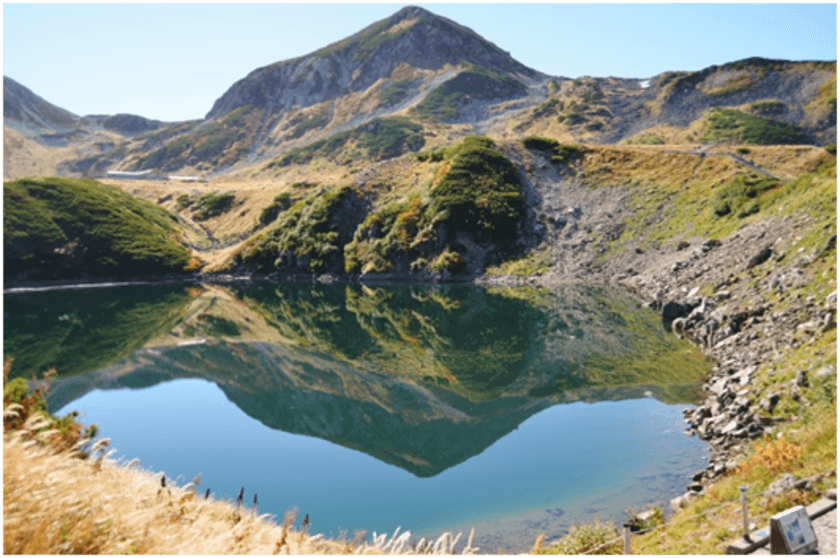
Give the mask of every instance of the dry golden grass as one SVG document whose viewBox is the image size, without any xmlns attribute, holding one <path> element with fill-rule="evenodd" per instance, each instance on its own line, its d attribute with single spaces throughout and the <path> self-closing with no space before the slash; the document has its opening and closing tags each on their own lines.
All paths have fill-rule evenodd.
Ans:
<svg viewBox="0 0 840 558">
<path fill-rule="evenodd" d="M 466 542 L 448 532 L 435 541 L 423 541 L 412 546 L 410 532 L 376 535 L 369 541 L 358 535 L 354 540 L 331 540 L 293 527 L 294 513 L 288 513 L 280 525 L 267 514 L 257 516 L 248 508 L 239 509 L 232 503 L 196 495 L 191 485 L 161 487 L 161 475 L 117 463 L 105 453 L 107 442 L 100 440 L 88 460 L 79 459 L 68 452 L 56 453 L 38 440 L 49 438 L 52 433 L 46 432 L 30 437 L 47 419 L 29 419 L 23 429 L 7 433 L 4 438 L 4 554 L 56 554 L 61 553 L 136 554 L 453 554 L 457 544 L 460 551 L 473 553 L 472 533 Z"/>
</svg>

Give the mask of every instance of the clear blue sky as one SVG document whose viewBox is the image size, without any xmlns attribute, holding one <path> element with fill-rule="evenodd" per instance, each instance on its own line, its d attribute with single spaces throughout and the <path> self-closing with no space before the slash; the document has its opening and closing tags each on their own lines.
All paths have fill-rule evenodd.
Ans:
<svg viewBox="0 0 840 558">
<path fill-rule="evenodd" d="M 50 102 L 79 115 L 129 113 L 162 120 L 183 120 L 203 117 L 232 84 L 260 66 L 306 54 L 352 34 L 407 5 L 378 3 L 358 4 L 60 4 L 3 4 L 3 72 Z M 517 4 L 417 4 L 474 30 L 526 65 L 552 76 L 577 77 L 582 75 L 647 78 L 667 70 L 691 71 L 752 56 L 798 60 L 837 60 L 837 4 Z"/>
</svg>

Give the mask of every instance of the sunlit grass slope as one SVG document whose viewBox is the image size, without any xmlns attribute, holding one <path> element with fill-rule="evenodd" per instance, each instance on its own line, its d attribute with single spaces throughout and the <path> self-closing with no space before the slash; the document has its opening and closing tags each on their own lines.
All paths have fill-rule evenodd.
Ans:
<svg viewBox="0 0 840 558">
<path fill-rule="evenodd" d="M 92 180 L 48 177 L 22 179 L 4 184 L 4 270 L 7 277 L 31 275 L 36 278 L 66 278 L 84 276 L 126 276 L 181 271 L 189 262 L 191 252 L 174 240 L 177 234 L 173 216 L 157 206 Z"/>
</svg>

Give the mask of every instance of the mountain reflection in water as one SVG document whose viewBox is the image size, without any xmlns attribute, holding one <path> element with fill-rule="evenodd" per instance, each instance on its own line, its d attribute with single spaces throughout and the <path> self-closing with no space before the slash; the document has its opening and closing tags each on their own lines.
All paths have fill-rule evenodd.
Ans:
<svg viewBox="0 0 840 558">
<path fill-rule="evenodd" d="M 469 285 L 441 286 L 387 286 L 253 283 L 242 286 L 141 287 L 6 295 L 4 340 L 7 354 L 16 358 L 12 375 L 31 374 L 54 364 L 60 373 L 47 398 L 51 410 L 61 409 L 93 389 L 141 388 L 176 379 L 197 378 L 213 382 L 244 412 L 271 428 L 320 438 L 363 452 L 422 477 L 431 477 L 480 453 L 535 413 L 559 403 L 637 399 L 649 394 L 665 403 L 691 402 L 704 366 L 696 350 L 664 332 L 655 315 L 618 290 L 570 285 L 552 291 L 533 287 L 486 288 Z M 49 333 L 39 338 L 37 328 Z"/>
</svg>

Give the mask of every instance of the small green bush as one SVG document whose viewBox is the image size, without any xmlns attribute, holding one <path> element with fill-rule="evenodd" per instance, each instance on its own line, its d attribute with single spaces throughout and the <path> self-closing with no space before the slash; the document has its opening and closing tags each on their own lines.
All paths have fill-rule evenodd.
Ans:
<svg viewBox="0 0 840 558">
<path fill-rule="evenodd" d="M 228 211 L 233 205 L 235 199 L 235 195 L 231 193 L 224 193 L 218 194 L 214 192 L 206 195 L 202 197 L 196 202 L 194 210 L 196 220 L 206 220 L 220 215 Z"/>
<path fill-rule="evenodd" d="M 534 118 L 537 118 L 545 116 L 555 112 L 558 108 L 562 108 L 562 104 L 558 98 L 551 97 L 534 110 L 533 115 Z"/>
<path fill-rule="evenodd" d="M 438 162 L 442 161 L 445 157 L 445 149 L 439 149 L 432 151 L 417 153 L 416 156 L 417 160 L 421 162 Z"/>
<path fill-rule="evenodd" d="M 396 157 L 408 151 L 417 151 L 424 145 L 425 141 L 422 134 L 422 126 L 404 117 L 393 117 L 389 118 L 377 119 L 351 130 L 346 131 L 301 147 L 292 149 L 268 164 L 266 168 L 282 167 L 292 164 L 307 164 L 317 157 L 336 157 L 348 143 L 355 140 L 360 148 L 365 150 L 367 157 L 375 159 L 386 159 Z"/>
<path fill-rule="evenodd" d="M 446 271 L 453 273 L 456 273 L 463 269 L 464 263 L 465 263 L 463 257 L 457 252 L 452 250 L 447 246 L 445 250 L 429 265 L 430 270 L 435 273 L 442 273 Z"/>
<path fill-rule="evenodd" d="M 740 175 L 735 177 L 727 183 L 719 187 L 715 195 L 714 204 L 714 212 L 719 218 L 734 213 L 741 218 L 760 212 L 761 206 L 757 199 L 761 194 L 779 186 L 779 181 L 772 178 L 758 176 L 754 175 Z"/>
<path fill-rule="evenodd" d="M 262 225 L 266 225 L 274 221 L 281 212 L 287 210 L 291 205 L 291 198 L 290 194 L 284 192 L 275 197 L 272 203 L 263 210 L 260 215 L 259 220 Z"/>
<path fill-rule="evenodd" d="M 536 136 L 529 136 L 522 139 L 522 142 L 525 147 L 529 149 L 548 152 L 553 152 L 560 145 L 558 141 L 553 139 Z"/>
<path fill-rule="evenodd" d="M 263 236 L 258 243 L 240 257 L 242 263 L 259 271 L 285 270 L 318 273 L 329 271 L 341 271 L 344 266 L 344 245 L 348 243 L 365 213 L 363 195 L 358 189 L 350 186 L 342 186 L 320 194 L 316 193 L 294 204 L 281 215 L 274 227 Z"/>
<path fill-rule="evenodd" d="M 550 153 L 552 162 L 556 164 L 567 164 L 583 156 L 583 150 L 575 145 L 561 144 L 556 140 L 537 136 L 530 136 L 522 139 L 524 146 L 529 149 Z"/>
<path fill-rule="evenodd" d="M 253 108 L 251 105 L 246 105 L 236 108 L 228 114 L 223 121 L 223 124 L 227 125 L 238 126 L 244 121 L 245 117 Z"/>
<path fill-rule="evenodd" d="M 368 157 L 375 159 L 385 159 L 397 157 L 407 151 L 418 151 L 426 142 L 421 134 L 422 126 L 404 117 L 393 117 L 385 119 L 376 120 L 363 127 L 359 138 L 358 145 L 367 151 Z"/>
<path fill-rule="evenodd" d="M 460 105 L 468 99 L 491 100 L 501 98 L 508 99 L 523 95 L 527 92 L 527 88 L 520 82 L 513 78 L 478 66 L 473 65 L 468 68 L 430 92 L 422 102 L 414 109 L 416 113 L 437 118 L 443 120 L 454 120 L 460 115 Z"/>
<path fill-rule="evenodd" d="M 551 158 L 552 163 L 567 164 L 582 157 L 584 153 L 581 148 L 573 145 L 561 144 L 555 150 L 555 154 Z"/>
</svg>

